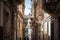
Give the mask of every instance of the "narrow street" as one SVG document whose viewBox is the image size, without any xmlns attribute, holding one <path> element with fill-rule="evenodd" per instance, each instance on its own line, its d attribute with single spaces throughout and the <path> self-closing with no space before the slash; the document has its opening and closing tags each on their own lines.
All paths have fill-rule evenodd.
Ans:
<svg viewBox="0 0 60 40">
<path fill-rule="evenodd" d="M 60 40 L 60 0 L 0 0 L 0 40 Z"/>
</svg>

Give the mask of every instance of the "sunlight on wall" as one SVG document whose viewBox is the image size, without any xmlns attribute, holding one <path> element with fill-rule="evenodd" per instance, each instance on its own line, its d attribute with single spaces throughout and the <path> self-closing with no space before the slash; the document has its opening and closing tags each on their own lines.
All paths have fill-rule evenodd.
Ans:
<svg viewBox="0 0 60 40">
<path fill-rule="evenodd" d="M 44 33 L 47 34 L 47 21 L 44 25 Z"/>
<path fill-rule="evenodd" d="M 47 29 L 49 29 L 48 33 L 50 34 L 47 35 L 51 36 L 51 21 L 49 21 L 49 28 Z"/>
<path fill-rule="evenodd" d="M 49 35 L 47 36 L 51 36 L 51 16 L 47 13 L 45 13 L 44 16 L 44 33 L 47 34 Z"/>
<path fill-rule="evenodd" d="M 22 4 L 21 4 L 17 6 L 18 9 L 16 10 L 19 10 L 22 14 Z"/>
</svg>

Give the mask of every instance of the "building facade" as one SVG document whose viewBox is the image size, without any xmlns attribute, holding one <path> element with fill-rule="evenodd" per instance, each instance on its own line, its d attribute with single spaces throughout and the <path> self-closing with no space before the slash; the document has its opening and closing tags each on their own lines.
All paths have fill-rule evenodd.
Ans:
<svg viewBox="0 0 60 40">
<path fill-rule="evenodd" d="M 17 8 L 17 16 L 18 14 L 17 19 L 17 36 L 19 36 L 19 39 L 22 40 L 24 39 L 23 32 L 24 34 L 23 28 L 24 30 L 24 8 L 25 6 L 23 1 L 22 3 L 17 6 L 18 10 Z"/>
<path fill-rule="evenodd" d="M 20 21 L 21 19 L 19 19 L 18 14 L 23 14 L 24 13 L 24 0 L 21 1 L 21 0 L 17 1 L 17 0 L 13 0 L 11 1 L 11 0 L 2 0 L 2 1 L 0 1 L 0 28 L 2 29 L 0 30 L 1 34 L 0 34 L 1 36 L 0 36 L 1 37 L 0 40 L 17 40 L 18 39 L 18 37 L 20 37 L 21 39 L 22 40 L 23 38 L 21 37 L 21 33 L 20 36 L 17 36 L 18 30 L 20 33 L 21 29 L 20 30 L 18 29 L 19 26 L 17 26 L 21 21 Z M 21 12 L 20 13 L 17 11 L 17 7 L 19 4 L 22 4 L 23 5 L 22 7 L 23 10 L 22 10 L 23 12 L 22 13 Z M 20 24 L 23 25 L 23 22 Z M 21 15 L 19 15 L 20 17 Z M 23 20 L 23 17 L 22 20 Z M 17 23 L 17 22 L 19 22 Z M 22 26 L 21 27 L 22 27 Z M 23 31 L 23 30 L 22 30 Z M 19 40 L 20 40 L 20 39 Z"/>
<path fill-rule="evenodd" d="M 43 2 L 43 6 L 46 6 L 42 8 L 51 15 L 51 20 L 52 18 L 51 23 L 51 40 L 60 40 L 60 35 L 59 37 L 60 33 L 59 29 L 60 27 L 59 28 L 60 24 L 59 26 L 60 22 L 60 20 L 59 22 L 60 18 L 60 13 L 59 15 L 60 11 L 59 13 L 60 7 L 59 3 L 60 5 L 60 1 L 58 0 L 48 0 L 44 1 L 41 2 Z M 51 8 L 51 9 L 50 10 L 50 8 Z"/>
<path fill-rule="evenodd" d="M 34 31 L 32 32 L 35 32 L 33 40 L 42 40 L 43 39 L 42 35 L 43 37 L 43 33 L 41 31 L 41 26 L 42 28 L 41 24 L 41 20 L 43 20 L 44 16 L 42 6 L 42 1 L 40 0 L 32 0 L 33 4 L 32 6 L 35 8 L 31 11 L 35 12 L 33 13 L 34 15 L 33 21 L 34 20 L 32 24 L 34 27 Z M 34 39 L 35 38 L 37 39 Z"/>
</svg>

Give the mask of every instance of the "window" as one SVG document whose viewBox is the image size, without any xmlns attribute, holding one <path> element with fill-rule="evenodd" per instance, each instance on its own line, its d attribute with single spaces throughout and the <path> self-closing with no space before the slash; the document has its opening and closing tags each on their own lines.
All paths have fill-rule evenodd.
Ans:
<svg viewBox="0 0 60 40">
<path fill-rule="evenodd" d="M 6 22 L 8 22 L 9 18 L 9 13 L 6 12 Z"/>
</svg>

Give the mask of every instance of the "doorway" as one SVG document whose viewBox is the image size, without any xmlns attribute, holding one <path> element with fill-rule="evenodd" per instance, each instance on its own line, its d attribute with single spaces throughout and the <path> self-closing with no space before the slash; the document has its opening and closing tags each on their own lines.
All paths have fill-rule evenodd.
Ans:
<svg viewBox="0 0 60 40">
<path fill-rule="evenodd" d="M 51 40 L 54 40 L 54 23 L 51 23 Z"/>
<path fill-rule="evenodd" d="M 3 40 L 3 27 L 0 26 L 0 40 Z"/>
<path fill-rule="evenodd" d="M 58 40 L 60 40 L 60 15 L 58 18 Z"/>
</svg>

